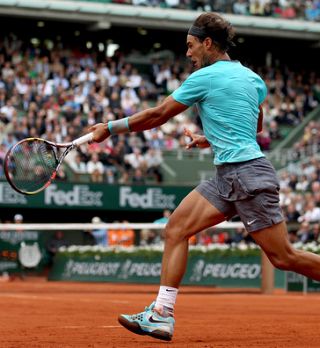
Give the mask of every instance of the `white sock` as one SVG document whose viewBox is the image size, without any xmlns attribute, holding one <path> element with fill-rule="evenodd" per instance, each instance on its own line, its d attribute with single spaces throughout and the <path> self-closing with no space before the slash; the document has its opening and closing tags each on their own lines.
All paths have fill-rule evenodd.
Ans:
<svg viewBox="0 0 320 348">
<path fill-rule="evenodd" d="M 176 288 L 171 287 L 167 286 L 160 286 L 160 287 L 156 301 L 155 308 L 162 315 L 173 315 L 175 302 L 176 302 L 176 298 L 178 293 L 178 289 Z"/>
</svg>

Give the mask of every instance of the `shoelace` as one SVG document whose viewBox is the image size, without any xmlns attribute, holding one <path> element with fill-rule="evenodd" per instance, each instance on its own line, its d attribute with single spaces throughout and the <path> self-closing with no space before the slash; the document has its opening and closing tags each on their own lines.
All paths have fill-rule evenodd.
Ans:
<svg viewBox="0 0 320 348">
<path fill-rule="evenodd" d="M 134 321 L 136 319 L 140 321 L 143 319 L 143 314 L 144 312 L 142 312 L 140 313 L 131 315 L 131 317 Z M 149 311 L 150 311 L 150 307 L 146 306 L 145 308 L 145 312 L 146 312 Z"/>
</svg>

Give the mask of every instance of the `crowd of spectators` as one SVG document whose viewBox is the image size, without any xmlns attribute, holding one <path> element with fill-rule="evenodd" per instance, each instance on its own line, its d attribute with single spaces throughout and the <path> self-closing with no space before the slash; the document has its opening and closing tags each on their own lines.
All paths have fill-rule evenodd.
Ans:
<svg viewBox="0 0 320 348">
<path fill-rule="evenodd" d="M 30 46 L 26 47 L 17 37 L 8 36 L 0 44 L 0 65 L 1 69 L 0 84 L 0 154 L 2 161 L 6 150 L 20 139 L 31 136 L 37 136 L 56 142 L 67 142 L 85 133 L 87 128 L 96 123 L 125 117 L 161 101 L 167 94 L 170 86 L 181 83 L 181 79 L 190 74 L 190 68 L 181 64 L 167 64 L 167 62 L 154 62 L 150 74 L 142 74 L 119 53 L 110 58 L 106 57 L 100 58 L 93 54 L 81 54 L 72 50 L 55 49 L 50 52 Z M 88 174 L 93 182 L 124 183 L 132 181 L 140 185 L 148 178 L 158 182 L 163 181 L 160 166 L 162 162 L 162 149 L 177 149 L 183 141 L 183 124 L 188 115 L 181 115 L 164 127 L 137 134 L 132 134 L 110 138 L 107 142 L 82 146 L 78 152 L 70 153 L 66 160 L 78 179 L 83 174 Z M 66 175 L 59 175 L 60 179 L 66 179 Z M 193 129 L 198 130 L 192 121 Z M 175 74 L 180 79 L 174 78 Z"/>
<path fill-rule="evenodd" d="M 45 50 L 28 46 L 12 34 L 0 42 L 0 174 L 3 174 L 3 160 L 7 149 L 21 139 L 30 136 L 39 136 L 55 142 L 64 142 L 69 141 L 85 133 L 87 128 L 95 123 L 122 118 L 158 103 L 180 85 L 191 72 L 191 66 L 183 59 L 152 61 L 149 73 L 138 71 L 136 67 L 127 61 L 125 56 L 118 52 L 112 57 L 103 57 L 93 54 L 81 54 L 77 51 L 62 49 Z M 74 174 L 73 180 L 77 181 L 82 175 L 88 175 L 92 182 L 143 184 L 149 179 L 160 183 L 163 179 L 161 168 L 163 152 L 181 148 L 187 140 L 184 135 L 184 127 L 190 128 L 194 132 L 201 132 L 196 110 L 192 110 L 180 115 L 161 127 L 140 133 L 132 133 L 111 138 L 100 144 L 83 145 L 67 157 L 67 164 Z M 294 160 L 300 160 L 300 166 L 289 166 L 281 175 L 281 204 L 290 227 L 290 238 L 294 241 L 320 240 L 318 233 L 320 220 L 320 163 L 318 158 L 313 157 L 307 162 L 302 150 L 320 145 L 320 123 L 313 121 L 306 126 L 302 138 L 291 147 L 295 153 Z M 320 76 L 314 71 L 292 71 L 287 67 L 275 67 L 271 66 L 257 67 L 250 66 L 264 78 L 268 87 L 268 95 L 264 106 L 264 131 L 258 135 L 258 141 L 262 149 L 266 151 L 270 149 L 272 142 L 282 138 L 281 126 L 285 125 L 294 127 L 300 124 L 306 115 L 320 104 Z M 201 244 L 240 241 L 249 242 L 250 238 L 244 230 L 239 231 L 231 238 L 227 233 L 211 230 L 201 233 L 193 243 Z M 68 180 L 67 171 L 62 169 L 59 174 L 59 180 Z M 309 153 L 305 150 L 305 154 L 310 156 L 314 151 Z"/>
<path fill-rule="evenodd" d="M 316 156 L 312 157 L 307 157 L 294 165 L 289 166 L 280 174 L 280 203 L 283 209 L 287 222 L 291 226 L 290 233 L 290 238 L 292 242 L 298 242 L 307 243 L 313 241 L 320 243 L 319 227 L 320 225 L 320 159 Z M 307 126 L 305 133 L 307 134 L 309 131 Z M 312 122 L 319 127 L 320 124 Z"/>
<path fill-rule="evenodd" d="M 183 59 L 153 61 L 150 65 L 150 72 L 139 72 L 136 67 L 127 61 L 125 56 L 117 51 L 113 57 L 101 57 L 95 54 L 80 53 L 70 49 L 58 49 L 46 50 L 27 45 L 13 35 L 9 35 L 0 42 L 0 165 L 8 148 L 22 138 L 36 136 L 57 142 L 68 142 L 85 133 L 88 127 L 96 123 L 122 118 L 158 103 L 180 85 L 191 72 L 191 65 Z M 145 184 L 148 180 L 160 183 L 164 179 L 160 168 L 163 161 L 163 150 L 174 150 L 184 146 L 187 140 L 183 131 L 184 127 L 190 128 L 192 132 L 200 132 L 199 122 L 196 110 L 193 109 L 176 117 L 161 127 L 144 132 L 112 137 L 100 144 L 82 145 L 77 152 L 72 152 L 66 157 L 66 162 L 73 172 L 73 179 L 77 180 L 86 175 L 93 182 Z M 253 67 L 266 81 L 269 91 L 264 107 L 264 131 L 258 135 L 258 142 L 263 150 L 269 150 L 273 141 L 281 139 L 282 135 L 278 127 L 284 124 L 294 126 L 298 125 L 307 113 L 318 105 L 320 98 L 320 77 L 314 72 L 301 72 L 271 67 Z M 67 181 L 69 172 L 62 165 L 58 179 Z M 0 174 L 4 174 L 1 166 Z"/>
<path fill-rule="evenodd" d="M 268 68 L 266 67 L 257 71 L 263 76 L 268 88 L 268 93 L 266 101 L 263 105 L 264 113 L 264 129 L 258 136 L 258 141 L 263 151 L 268 151 L 271 147 L 273 141 L 282 139 L 283 135 L 281 132 L 280 127 L 284 125 L 293 127 L 298 126 L 307 114 L 319 105 L 320 101 L 320 77 L 314 72 L 308 72 L 291 71 L 285 68 L 283 69 Z"/>
<path fill-rule="evenodd" d="M 231 13 L 239 15 L 262 16 L 289 19 L 299 19 L 313 21 L 320 21 L 320 0 L 236 0 L 112 0 L 113 3 L 141 6 L 159 7 L 192 10 L 213 11 L 225 13 Z"/>
</svg>

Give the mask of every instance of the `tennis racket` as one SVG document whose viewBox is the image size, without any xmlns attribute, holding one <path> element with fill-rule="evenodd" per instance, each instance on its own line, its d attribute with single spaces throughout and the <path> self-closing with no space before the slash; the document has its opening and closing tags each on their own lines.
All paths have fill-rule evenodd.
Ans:
<svg viewBox="0 0 320 348">
<path fill-rule="evenodd" d="M 89 133 L 68 143 L 55 143 L 39 138 L 27 138 L 20 141 L 9 149 L 5 156 L 4 165 L 4 170 L 7 180 L 14 190 L 25 195 L 32 195 L 40 192 L 47 188 L 55 178 L 62 163 L 67 154 L 76 147 L 89 142 L 93 140 L 93 133 Z"/>
</svg>

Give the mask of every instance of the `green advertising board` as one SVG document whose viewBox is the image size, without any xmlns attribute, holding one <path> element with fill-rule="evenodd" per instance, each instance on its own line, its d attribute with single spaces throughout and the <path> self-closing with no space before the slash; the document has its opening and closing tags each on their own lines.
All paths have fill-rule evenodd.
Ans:
<svg viewBox="0 0 320 348">
<path fill-rule="evenodd" d="M 296 273 L 288 271 L 286 274 L 285 278 L 286 290 L 294 292 L 294 291 L 307 293 L 316 292 L 320 292 L 320 282 Z"/>
<path fill-rule="evenodd" d="M 320 292 L 320 282 L 318 281 L 316 281 L 310 278 L 307 278 L 307 292 Z"/>
<path fill-rule="evenodd" d="M 55 234 L 55 230 L 50 231 L 32 230 L 21 230 L 21 225 L 16 225 L 20 230 L 0 231 L 0 274 L 5 273 L 13 274 L 28 270 L 28 273 L 41 273 L 44 269 L 51 261 L 51 256 L 48 250 L 48 245 Z M 64 239 L 68 245 L 85 245 L 89 242 L 88 238 L 89 234 L 84 231 L 74 230 L 68 230 L 68 233 L 66 233 Z M 22 268 L 25 259 L 25 264 L 31 260 L 36 258 L 40 254 L 40 259 L 35 267 Z"/>
<path fill-rule="evenodd" d="M 161 253 L 148 253 L 139 251 L 134 253 L 126 252 L 114 253 L 116 252 L 98 252 L 94 253 L 78 252 L 72 253 L 60 252 L 56 255 L 53 267 L 49 275 L 49 280 L 85 281 L 100 282 L 159 283 L 161 268 Z M 209 252 L 197 253 L 190 252 L 187 270 L 182 283 L 185 285 L 213 285 L 227 287 L 237 287 L 256 288 L 260 287 L 261 279 L 261 273 L 260 252 L 255 256 L 250 256 L 242 257 L 229 255 L 223 256 L 215 255 Z"/>
<path fill-rule="evenodd" d="M 23 265 L 30 265 L 34 271 L 39 271 L 43 266 L 45 262 L 45 257 L 46 253 L 41 238 L 41 234 L 37 231 L 0 231 L 0 274 L 5 272 L 10 274 L 15 273 L 19 273 L 24 269 Z"/>
<path fill-rule="evenodd" d="M 46 209 L 91 209 L 137 211 L 161 211 L 164 209 L 174 210 L 182 199 L 191 191 L 192 187 L 178 186 L 137 186 L 119 185 L 97 184 L 81 184 L 59 183 L 53 183 L 45 190 L 34 196 L 24 196 L 14 191 L 6 181 L 0 181 L 0 207 L 22 207 Z"/>
<path fill-rule="evenodd" d="M 298 274 L 294 272 L 288 272 L 285 272 L 285 278 L 286 290 L 289 291 L 300 291 L 298 292 L 304 291 L 305 293 L 306 289 L 306 285 L 305 278 L 303 275 Z"/>
</svg>

